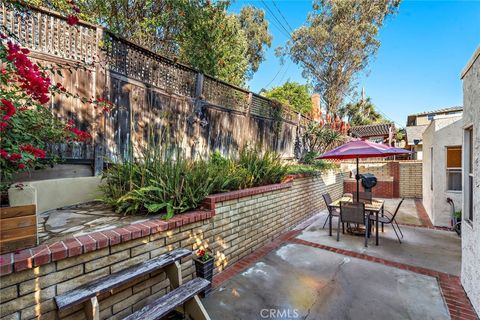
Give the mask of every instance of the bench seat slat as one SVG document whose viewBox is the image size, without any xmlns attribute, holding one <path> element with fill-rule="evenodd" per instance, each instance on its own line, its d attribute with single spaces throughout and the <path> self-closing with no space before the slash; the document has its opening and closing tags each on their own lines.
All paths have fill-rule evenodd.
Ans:
<svg viewBox="0 0 480 320">
<path fill-rule="evenodd" d="M 138 277 L 145 275 L 162 268 L 190 255 L 191 251 L 184 249 L 178 249 L 162 255 L 153 259 L 148 260 L 113 274 L 101 278 L 86 284 L 64 294 L 56 296 L 55 299 L 58 309 L 62 310 L 71 306 L 84 302 L 93 297 L 103 293 L 127 283 Z"/>
<path fill-rule="evenodd" d="M 136 320 L 140 319 L 145 320 L 157 320 L 165 317 L 168 313 L 189 300 L 206 288 L 210 283 L 209 281 L 202 278 L 196 278 L 173 290 L 165 295 L 125 318 L 122 320 Z"/>
</svg>

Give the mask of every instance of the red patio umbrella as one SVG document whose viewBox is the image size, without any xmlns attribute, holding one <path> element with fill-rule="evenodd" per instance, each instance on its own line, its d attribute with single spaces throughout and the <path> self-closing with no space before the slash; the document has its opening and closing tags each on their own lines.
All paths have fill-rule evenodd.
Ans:
<svg viewBox="0 0 480 320">
<path fill-rule="evenodd" d="M 386 157 L 410 153 L 412 152 L 405 149 L 391 147 L 386 145 L 363 140 L 355 139 L 321 155 L 316 159 L 356 159 L 357 171 L 356 175 L 357 187 L 357 199 L 359 199 L 359 182 L 360 178 L 359 171 L 359 158 Z"/>
</svg>

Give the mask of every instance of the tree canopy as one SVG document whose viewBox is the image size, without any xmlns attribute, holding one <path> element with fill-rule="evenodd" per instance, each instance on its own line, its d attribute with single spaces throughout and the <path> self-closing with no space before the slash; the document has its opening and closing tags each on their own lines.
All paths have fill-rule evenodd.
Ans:
<svg viewBox="0 0 480 320">
<path fill-rule="evenodd" d="M 295 111 L 303 114 L 307 114 L 311 113 L 312 109 L 311 96 L 310 90 L 308 85 L 295 82 L 291 82 L 287 81 L 282 85 L 271 89 L 264 92 L 264 96 L 277 101 Z"/>
<path fill-rule="evenodd" d="M 370 98 L 365 98 L 367 99 L 362 99 L 354 103 L 349 103 L 344 106 L 340 108 L 338 112 L 341 117 L 346 117 L 349 124 L 352 126 L 366 125 L 378 123 L 387 122 L 381 114 L 375 110 L 375 107 Z"/>
<path fill-rule="evenodd" d="M 272 43 L 273 38 L 268 29 L 269 25 L 268 22 L 265 18 L 265 12 L 262 10 L 251 6 L 247 6 L 242 8 L 239 16 L 238 17 L 241 27 L 247 39 L 248 45 L 247 55 L 249 60 L 249 67 L 248 74 L 250 78 L 258 69 L 261 62 L 265 60 L 265 47 L 270 47 Z"/>
<path fill-rule="evenodd" d="M 272 37 L 269 31 L 269 25 L 265 17 L 264 11 L 250 6 L 244 7 L 238 15 L 226 12 L 230 4 L 230 0 L 196 0 L 80 0 L 75 4 L 79 7 L 81 19 L 104 26 L 120 36 L 161 54 L 173 57 L 207 74 L 236 85 L 241 85 L 258 70 L 259 65 L 263 61 L 266 48 L 271 46 Z M 67 0 L 27 0 L 31 5 L 41 5 L 63 12 L 69 8 Z"/>
<path fill-rule="evenodd" d="M 306 24 L 293 32 L 292 37 L 285 47 L 278 51 L 281 55 L 289 55 L 293 61 L 303 67 L 303 75 L 313 82 L 315 91 L 320 93 L 324 104 L 329 112 L 336 112 L 341 105 L 345 96 L 350 94 L 355 87 L 355 78 L 358 73 L 366 68 L 371 57 L 375 55 L 381 43 L 377 38 L 379 29 L 383 26 L 386 16 L 395 13 L 401 0 L 346 0 L 342 1 L 330 0 L 315 0 L 313 4 L 313 11 L 309 14 Z"/>
</svg>

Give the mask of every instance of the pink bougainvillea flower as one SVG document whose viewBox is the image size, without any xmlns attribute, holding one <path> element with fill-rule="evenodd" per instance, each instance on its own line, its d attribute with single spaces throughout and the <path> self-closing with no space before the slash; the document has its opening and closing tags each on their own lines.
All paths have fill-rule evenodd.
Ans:
<svg viewBox="0 0 480 320">
<path fill-rule="evenodd" d="M 25 169 L 26 165 L 25 167 L 25 164 L 21 163 L 18 164 L 18 169 L 22 170 Z"/>
<path fill-rule="evenodd" d="M 22 145 L 20 148 L 21 151 L 27 152 L 33 155 L 37 158 L 45 158 L 46 154 L 46 152 L 45 151 L 38 148 L 36 148 L 30 145 Z"/>
<path fill-rule="evenodd" d="M 4 158 L 8 158 L 9 156 L 8 152 L 6 150 L 2 149 L 0 149 L 0 157 Z"/>
<path fill-rule="evenodd" d="M 34 99 L 43 104 L 49 101 L 49 88 L 51 84 L 51 80 L 41 72 L 39 66 L 31 62 L 27 55 L 29 53 L 28 49 L 22 49 L 19 45 L 9 41 L 7 44 L 7 59 L 14 64 L 17 70 L 17 76 L 16 80 L 20 83 L 20 87 L 26 91 Z"/>
<path fill-rule="evenodd" d="M 89 133 L 81 130 L 75 127 L 74 126 L 74 122 L 73 120 L 69 120 L 64 130 L 67 132 L 70 132 L 74 134 L 74 137 L 66 137 L 66 141 L 71 141 L 84 142 L 91 139 L 92 137 Z"/>
<path fill-rule="evenodd" d="M 13 162 L 14 161 L 20 160 L 22 157 L 22 155 L 18 153 L 13 153 L 9 156 L 9 160 Z"/>
<path fill-rule="evenodd" d="M 77 16 L 73 15 L 69 15 L 67 18 L 67 23 L 72 26 L 78 24 L 79 20 L 79 18 Z"/>
<path fill-rule="evenodd" d="M 7 117 L 9 118 L 16 114 L 16 109 L 15 107 L 11 101 L 5 99 L 1 99 L 2 107 L 1 105 L 0 109 L 5 111 L 5 116 L 4 118 Z M 3 119 L 6 121 L 9 121 L 7 120 Z"/>
</svg>

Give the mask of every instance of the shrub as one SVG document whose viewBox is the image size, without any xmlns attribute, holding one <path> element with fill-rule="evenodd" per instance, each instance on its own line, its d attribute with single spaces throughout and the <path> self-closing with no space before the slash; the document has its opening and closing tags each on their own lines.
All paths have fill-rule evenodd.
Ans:
<svg viewBox="0 0 480 320">
<path fill-rule="evenodd" d="M 61 83 L 54 84 L 50 77 L 54 74 L 62 75 L 61 67 L 71 72 L 81 68 L 81 64 L 73 66 L 64 66 L 44 67 L 30 59 L 30 51 L 16 42 L 17 39 L 4 28 L 0 28 L 0 145 L 0 191 L 5 191 L 13 180 L 15 174 L 21 171 L 39 168 L 47 162 L 54 163 L 54 155 L 49 152 L 48 145 L 55 144 L 86 142 L 91 138 L 90 134 L 75 127 L 72 121 L 67 122 L 53 114 L 47 103 L 56 95 L 62 95 L 68 98 L 75 98 L 81 102 L 97 106 L 106 102 L 99 98 L 93 100 L 70 93 Z"/>
<path fill-rule="evenodd" d="M 247 174 L 246 187 L 258 186 L 279 183 L 287 173 L 288 167 L 282 163 L 282 161 L 279 155 L 273 152 L 268 151 L 263 153 L 257 148 L 246 147 L 241 150 L 238 163 L 241 168 L 245 169 Z"/>
<path fill-rule="evenodd" d="M 151 147 L 142 151 L 141 157 L 133 161 L 111 165 L 104 173 L 101 189 L 103 193 L 102 201 L 115 207 L 118 212 L 128 213 L 165 213 L 164 218 L 169 219 L 175 214 L 197 208 L 205 197 L 210 194 L 234 190 L 280 182 L 287 172 L 287 167 L 282 162 L 278 155 L 270 152 L 262 153 L 257 149 L 251 148 L 242 149 L 238 160 L 226 159 L 217 152 L 213 154 L 209 160 L 189 160 L 181 152 L 177 152 L 175 157 L 168 157 L 158 152 L 158 148 Z"/>
</svg>

